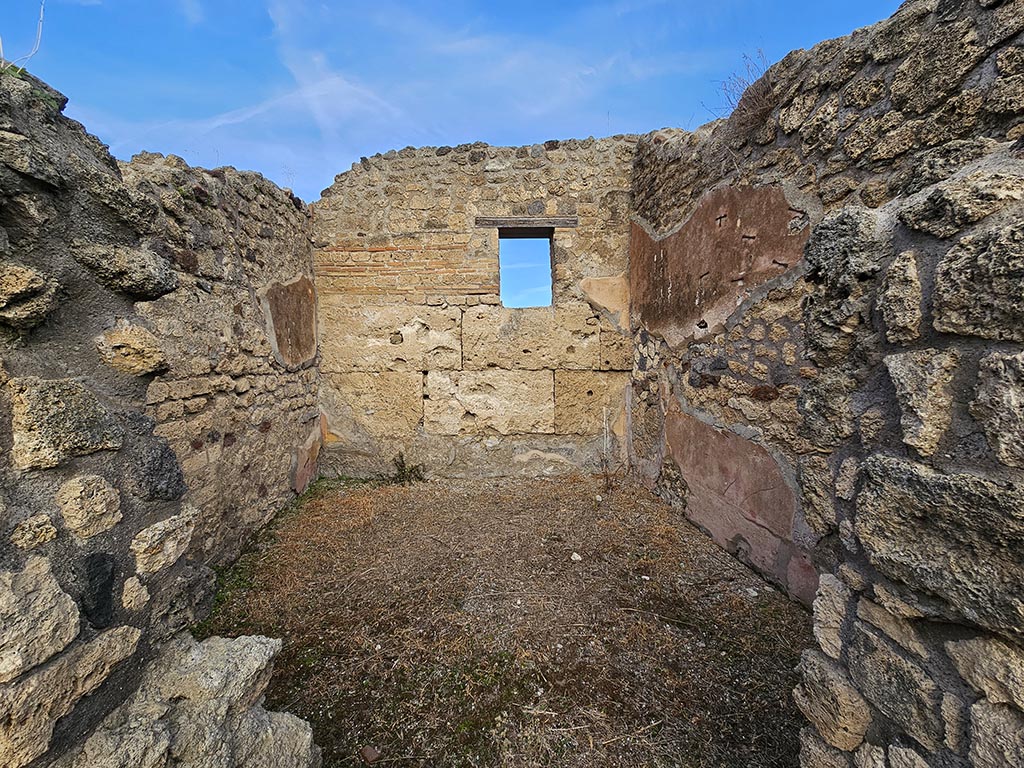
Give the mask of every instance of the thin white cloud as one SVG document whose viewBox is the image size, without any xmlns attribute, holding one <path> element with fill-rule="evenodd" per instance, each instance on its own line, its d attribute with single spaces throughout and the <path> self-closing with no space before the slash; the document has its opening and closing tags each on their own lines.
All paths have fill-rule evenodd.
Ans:
<svg viewBox="0 0 1024 768">
<path fill-rule="evenodd" d="M 387 94 L 420 128 L 420 135 L 447 144 L 455 133 L 478 138 L 527 131 L 536 126 L 548 134 L 583 126 L 605 125 L 612 134 L 611 112 L 606 105 L 611 90 L 669 76 L 686 76 L 715 70 L 722 62 L 722 53 L 713 51 L 647 54 L 645 48 L 631 47 L 627 39 L 617 40 L 611 45 L 601 35 L 621 24 L 620 16 L 642 12 L 668 0 L 626 0 L 572 12 L 544 37 L 485 28 L 474 18 L 447 27 L 436 15 L 420 14 L 408 7 L 383 0 L 365 20 L 372 25 L 367 34 L 382 35 L 393 48 L 402 51 L 410 72 L 400 80 L 387 82 Z M 297 15 L 290 18 L 297 30 L 306 21 Z"/>
<path fill-rule="evenodd" d="M 409 145 L 452 144 L 475 140 L 515 143 L 622 131 L 621 121 L 611 113 L 621 102 L 620 90 L 649 79 L 710 69 L 716 64 L 713 53 L 670 52 L 633 47 L 626 41 L 607 37 L 608 18 L 631 13 L 668 0 L 613 0 L 600 8 L 601 23 L 593 21 L 598 5 L 561 15 L 558 29 L 543 37 L 498 27 L 485 15 L 448 21 L 438 14 L 428 15 L 391 0 L 329 5 L 316 0 L 263 0 L 272 27 L 271 62 L 290 75 L 295 87 L 264 91 L 250 103 L 191 119 L 120 121 L 91 116 L 85 123 L 110 135 L 114 153 L 122 157 L 145 148 L 174 152 L 197 164 L 257 167 L 309 199 L 360 155 Z M 212 7 L 203 0 L 177 0 L 172 7 L 191 24 L 199 24 Z M 357 53 L 365 47 L 326 31 L 344 29 L 375 42 L 369 57 Z"/>
<path fill-rule="evenodd" d="M 395 111 L 388 104 L 377 98 L 374 94 L 336 74 L 328 74 L 320 77 L 308 78 L 306 83 L 291 91 L 249 106 L 231 110 L 199 120 L 185 121 L 195 130 L 202 133 L 209 133 L 225 126 L 241 124 L 265 115 L 280 112 L 285 116 L 307 107 L 319 121 L 335 127 L 357 116 L 395 116 Z"/>
<path fill-rule="evenodd" d="M 179 0 L 180 9 L 186 20 L 190 25 L 195 26 L 201 23 L 205 20 L 205 12 L 200 0 Z"/>
<path fill-rule="evenodd" d="M 359 152 L 352 147 L 353 137 L 379 134 L 387 127 L 400 123 L 401 112 L 367 87 L 331 68 L 323 54 L 302 49 L 298 42 L 287 44 L 279 40 L 279 59 L 295 80 L 295 86 L 252 103 L 204 116 L 170 120 L 125 120 L 102 112 L 72 108 L 73 114 L 101 136 L 110 139 L 112 154 L 123 159 L 145 148 L 182 155 L 190 163 L 209 167 L 228 164 L 241 168 L 258 168 L 280 184 L 295 188 L 306 199 L 315 199 L 332 176 L 365 151 L 365 138 Z"/>
<path fill-rule="evenodd" d="M 278 41 L 278 59 L 287 68 L 299 87 L 294 93 L 315 121 L 325 142 L 333 143 L 339 140 L 341 128 L 346 120 L 353 115 L 392 120 L 399 118 L 402 111 L 371 90 L 332 68 L 324 52 L 314 49 L 307 49 L 295 40 L 296 12 L 302 12 L 303 8 L 297 1 L 287 2 L 272 0 L 267 9 L 274 26 L 274 34 Z"/>
</svg>

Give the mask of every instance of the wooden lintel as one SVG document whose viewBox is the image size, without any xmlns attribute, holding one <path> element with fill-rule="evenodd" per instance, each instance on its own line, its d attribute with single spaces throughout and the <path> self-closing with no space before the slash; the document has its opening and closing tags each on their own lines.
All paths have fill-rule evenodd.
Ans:
<svg viewBox="0 0 1024 768">
<path fill-rule="evenodd" d="M 515 229 L 520 228 L 535 229 L 562 228 L 574 228 L 578 226 L 578 217 L 477 217 L 475 221 L 476 228 L 485 228 Z"/>
<path fill-rule="evenodd" d="M 550 227 L 498 227 L 498 234 L 500 239 L 553 239 L 554 235 L 554 228 Z"/>
</svg>

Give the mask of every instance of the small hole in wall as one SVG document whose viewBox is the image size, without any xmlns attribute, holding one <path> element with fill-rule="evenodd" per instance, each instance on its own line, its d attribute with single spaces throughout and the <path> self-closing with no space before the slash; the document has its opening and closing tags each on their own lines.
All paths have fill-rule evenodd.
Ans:
<svg viewBox="0 0 1024 768">
<path fill-rule="evenodd" d="M 514 308 L 550 306 L 552 302 L 552 278 L 551 237 L 525 237 L 513 235 L 509 236 L 500 231 L 499 239 L 500 297 L 503 306 Z"/>
</svg>

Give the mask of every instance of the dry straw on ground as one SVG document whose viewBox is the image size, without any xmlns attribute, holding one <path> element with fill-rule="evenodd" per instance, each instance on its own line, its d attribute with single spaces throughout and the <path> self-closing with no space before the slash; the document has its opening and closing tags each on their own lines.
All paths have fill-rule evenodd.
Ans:
<svg viewBox="0 0 1024 768">
<path fill-rule="evenodd" d="M 360 765 L 359 752 L 381 764 L 422 766 L 796 766 L 798 715 L 789 698 L 800 649 L 811 643 L 808 615 L 712 544 L 674 509 L 628 483 L 606 493 L 598 477 L 569 479 L 421 483 L 416 485 L 319 489 L 287 516 L 227 577 L 218 610 L 202 631 L 225 634 L 262 633 L 285 637 L 267 705 L 311 720 L 327 766 Z"/>
</svg>

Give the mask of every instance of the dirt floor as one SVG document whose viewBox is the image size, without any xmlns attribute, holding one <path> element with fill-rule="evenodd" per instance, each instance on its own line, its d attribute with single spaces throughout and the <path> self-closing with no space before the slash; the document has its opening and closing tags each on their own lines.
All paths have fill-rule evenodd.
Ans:
<svg viewBox="0 0 1024 768">
<path fill-rule="evenodd" d="M 812 643 L 808 614 L 712 544 L 676 511 L 639 487 L 620 481 L 610 490 L 596 477 L 363 486 L 318 484 L 223 578 L 214 615 L 197 630 L 200 635 L 266 634 L 286 639 L 267 697 L 267 707 L 290 711 L 312 722 L 327 768 L 364 764 L 426 766 L 796 766 L 801 719 L 790 698 L 799 651 Z"/>
</svg>

